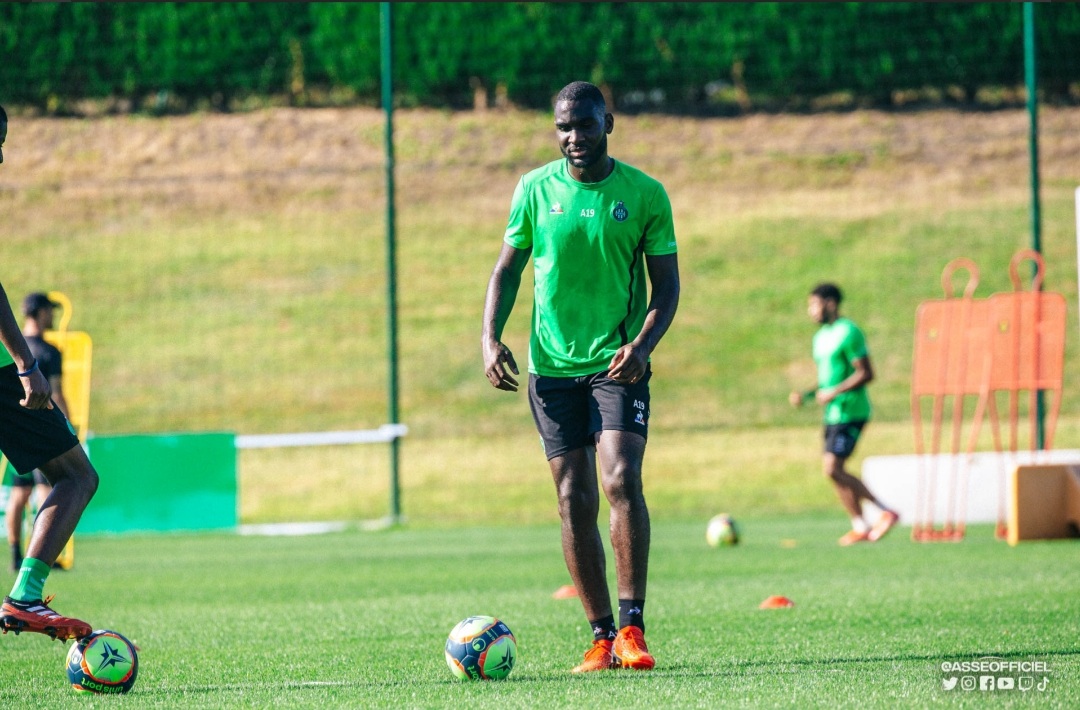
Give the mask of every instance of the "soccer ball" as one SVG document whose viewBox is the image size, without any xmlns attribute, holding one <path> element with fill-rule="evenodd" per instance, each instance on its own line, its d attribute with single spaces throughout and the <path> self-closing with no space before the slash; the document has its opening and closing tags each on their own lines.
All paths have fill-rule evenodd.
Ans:
<svg viewBox="0 0 1080 710">
<path fill-rule="evenodd" d="M 738 529 L 733 519 L 727 514 L 720 514 L 713 517 L 709 522 L 706 531 L 706 541 L 712 547 L 717 547 L 722 545 L 729 546 L 737 544 L 739 540 L 739 536 Z"/>
<path fill-rule="evenodd" d="M 505 623 L 491 616 L 471 616 L 458 623 L 449 634 L 445 648 L 445 659 L 452 673 L 460 679 L 485 680 L 496 680 L 506 678 L 513 668 L 517 657 L 516 638 Z"/>
<path fill-rule="evenodd" d="M 108 630 L 97 630 L 72 644 L 67 654 L 66 665 L 67 677 L 76 691 L 84 693 L 105 694 L 117 694 L 129 692 L 135 682 L 138 670 L 138 658 L 135 645 L 117 632 Z"/>
</svg>

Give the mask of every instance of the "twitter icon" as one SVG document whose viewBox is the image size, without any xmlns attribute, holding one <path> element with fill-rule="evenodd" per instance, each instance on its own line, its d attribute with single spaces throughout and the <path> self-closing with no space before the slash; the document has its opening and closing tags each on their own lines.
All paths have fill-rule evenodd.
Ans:
<svg viewBox="0 0 1080 710">
<path fill-rule="evenodd" d="M 952 678 L 943 679 L 943 686 L 944 690 L 948 691 L 954 689 L 958 681 L 958 677 L 950 677 Z"/>
</svg>

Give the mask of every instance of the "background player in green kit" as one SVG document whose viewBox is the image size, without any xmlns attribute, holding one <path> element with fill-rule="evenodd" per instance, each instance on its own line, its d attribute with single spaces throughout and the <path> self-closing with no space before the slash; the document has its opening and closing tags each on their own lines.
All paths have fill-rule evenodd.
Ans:
<svg viewBox="0 0 1080 710">
<path fill-rule="evenodd" d="M 651 529 L 641 481 L 649 414 L 650 356 L 673 319 L 679 299 L 679 277 L 671 206 L 662 184 L 642 172 L 608 156 L 607 139 L 615 123 L 597 86 L 575 81 L 559 91 L 553 108 L 556 134 L 563 157 L 523 176 L 515 189 L 502 249 L 488 284 L 483 319 L 482 349 L 486 376 L 495 388 L 512 392 L 518 389 L 516 360 L 500 338 L 516 298 L 524 266 L 533 258 L 535 291 L 529 352 L 529 400 L 557 491 L 564 558 L 594 633 L 593 644 L 574 673 L 620 667 L 650 669 L 656 664 L 645 643 L 643 616 Z M 617 629 L 605 574 L 605 556 L 598 524 L 597 456 L 602 486 L 611 508 L 610 532 L 617 572 L 619 617 Z"/>
<path fill-rule="evenodd" d="M 864 335 L 854 322 L 839 315 L 842 293 L 835 284 L 823 283 L 812 289 L 808 302 L 808 314 L 820 327 L 813 337 L 812 350 L 818 373 L 818 386 L 804 392 L 792 392 L 788 400 L 796 407 L 811 399 L 824 406 L 824 437 L 823 472 L 833 482 L 841 502 L 851 518 L 853 529 L 840 538 L 839 543 L 845 546 L 865 541 L 876 542 L 896 524 L 899 516 L 880 502 L 860 479 L 847 472 L 845 466 L 872 412 L 866 387 L 874 375 Z M 862 511 L 862 500 L 868 500 L 883 511 L 872 528 L 864 520 Z"/>
</svg>

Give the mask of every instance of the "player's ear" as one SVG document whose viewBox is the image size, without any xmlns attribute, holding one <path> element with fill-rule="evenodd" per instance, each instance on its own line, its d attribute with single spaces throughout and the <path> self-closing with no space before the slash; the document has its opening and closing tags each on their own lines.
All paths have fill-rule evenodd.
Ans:
<svg viewBox="0 0 1080 710">
<path fill-rule="evenodd" d="M 613 130 L 614 126 L 614 116 L 610 113 L 605 113 L 605 134 L 611 134 Z"/>
</svg>

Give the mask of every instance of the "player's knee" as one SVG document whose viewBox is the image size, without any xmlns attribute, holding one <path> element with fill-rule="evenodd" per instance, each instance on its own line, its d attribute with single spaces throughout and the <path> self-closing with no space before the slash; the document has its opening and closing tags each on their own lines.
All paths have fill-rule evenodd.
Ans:
<svg viewBox="0 0 1080 710">
<path fill-rule="evenodd" d="M 88 498 L 92 498 L 99 486 L 100 480 L 96 471 L 93 467 L 88 465 L 83 474 L 84 485 L 88 495 Z"/>
<path fill-rule="evenodd" d="M 560 515 L 564 518 L 574 518 L 580 516 L 596 516 L 599 511 L 599 498 L 597 490 L 565 485 L 559 488 L 559 505 Z"/>
<path fill-rule="evenodd" d="M 643 491 L 640 471 L 630 467 L 617 468 L 603 477 L 603 484 L 606 497 L 612 505 L 629 505 L 643 501 Z"/>
</svg>

